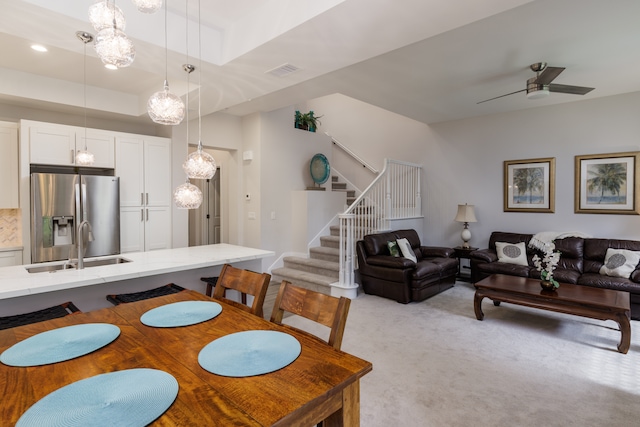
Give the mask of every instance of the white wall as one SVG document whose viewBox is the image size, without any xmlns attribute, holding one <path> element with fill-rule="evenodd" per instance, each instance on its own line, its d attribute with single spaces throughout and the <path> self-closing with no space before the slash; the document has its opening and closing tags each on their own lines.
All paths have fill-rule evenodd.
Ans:
<svg viewBox="0 0 640 427">
<path fill-rule="evenodd" d="M 460 243 L 461 224 L 453 222 L 458 204 L 464 203 L 475 204 L 478 222 L 470 225 L 473 246 L 486 247 L 490 233 L 495 230 L 534 233 L 540 231 L 580 231 L 594 236 L 627 239 L 640 239 L 640 215 L 574 214 L 574 155 L 610 153 L 640 150 L 640 121 L 637 116 L 640 106 L 640 93 L 629 94 L 537 108 L 516 112 L 436 124 L 430 127 L 428 155 L 424 159 L 428 185 L 425 195 L 425 232 L 429 239 L 452 247 Z M 503 212 L 503 161 L 538 158 L 556 157 L 555 213 L 529 213 Z"/>
</svg>

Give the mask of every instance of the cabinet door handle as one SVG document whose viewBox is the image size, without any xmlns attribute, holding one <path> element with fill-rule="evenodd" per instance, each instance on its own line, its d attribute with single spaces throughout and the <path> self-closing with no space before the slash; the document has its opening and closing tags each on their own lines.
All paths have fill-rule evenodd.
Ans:
<svg viewBox="0 0 640 427">
<path fill-rule="evenodd" d="M 141 209 L 141 222 L 145 221 L 144 220 L 144 209 Z"/>
<path fill-rule="evenodd" d="M 144 193 L 141 192 L 141 203 L 139 204 L 144 205 Z"/>
<path fill-rule="evenodd" d="M 146 209 L 146 221 L 150 220 L 149 219 L 149 209 Z"/>
<path fill-rule="evenodd" d="M 71 164 L 75 164 L 75 150 L 73 149 L 70 150 L 71 154 Z"/>
<path fill-rule="evenodd" d="M 146 203 L 148 206 L 149 202 L 149 195 L 147 191 L 146 196 Z"/>
</svg>

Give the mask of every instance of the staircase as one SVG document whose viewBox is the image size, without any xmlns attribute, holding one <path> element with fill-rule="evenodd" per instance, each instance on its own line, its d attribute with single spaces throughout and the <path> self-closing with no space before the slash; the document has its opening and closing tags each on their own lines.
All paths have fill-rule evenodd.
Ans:
<svg viewBox="0 0 640 427">
<path fill-rule="evenodd" d="M 320 242 L 321 246 L 310 248 L 308 258 L 293 256 L 283 258 L 284 267 L 271 270 L 272 280 L 279 282 L 286 280 L 296 285 L 326 294 L 331 294 L 330 284 L 339 281 L 339 226 L 331 226 L 330 235 L 321 237 Z M 337 191 L 346 192 L 348 206 L 356 199 L 355 190 L 348 189 L 346 183 L 339 181 L 339 177 L 331 176 L 331 191 Z"/>
<path fill-rule="evenodd" d="M 330 284 L 339 281 L 339 226 L 333 226 L 329 228 L 331 234 L 320 238 L 321 246 L 310 248 L 308 258 L 293 256 L 283 257 L 284 267 L 271 270 L 272 280 L 279 282 L 286 280 L 298 286 L 326 294 L 331 294 Z"/>
</svg>

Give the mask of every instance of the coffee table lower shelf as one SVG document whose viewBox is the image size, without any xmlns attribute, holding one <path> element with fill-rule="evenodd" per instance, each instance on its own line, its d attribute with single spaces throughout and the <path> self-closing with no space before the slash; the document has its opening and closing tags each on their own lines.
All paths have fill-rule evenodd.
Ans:
<svg viewBox="0 0 640 427">
<path fill-rule="evenodd" d="M 484 298 L 490 298 L 496 306 L 503 302 L 600 320 L 613 320 L 618 324 L 621 334 L 621 340 L 617 347 L 619 352 L 625 354 L 629 351 L 631 338 L 629 297 L 627 292 L 568 284 L 561 284 L 559 290 L 550 292 L 541 290 L 538 280 L 502 275 L 493 275 L 475 284 L 476 290 L 474 298 L 474 309 L 477 320 L 483 320 L 484 316 L 481 305 Z"/>
</svg>

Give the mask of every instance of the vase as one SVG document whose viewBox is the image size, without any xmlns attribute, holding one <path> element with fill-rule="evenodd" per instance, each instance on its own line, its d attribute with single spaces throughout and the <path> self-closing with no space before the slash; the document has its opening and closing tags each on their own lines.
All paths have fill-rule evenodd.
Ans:
<svg viewBox="0 0 640 427">
<path fill-rule="evenodd" d="M 541 280 L 540 284 L 543 290 L 553 290 L 555 289 L 554 285 L 551 281 L 545 280 Z"/>
</svg>

